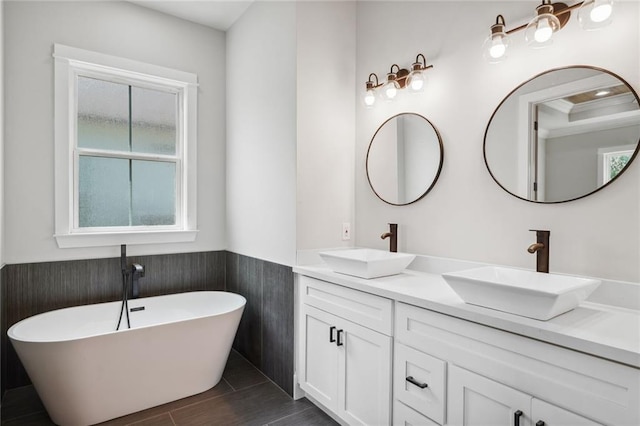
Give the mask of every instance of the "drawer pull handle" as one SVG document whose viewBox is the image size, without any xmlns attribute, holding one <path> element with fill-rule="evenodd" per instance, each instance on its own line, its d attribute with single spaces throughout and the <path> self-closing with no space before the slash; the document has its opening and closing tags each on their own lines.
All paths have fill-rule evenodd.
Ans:
<svg viewBox="0 0 640 426">
<path fill-rule="evenodd" d="M 335 326 L 331 326 L 330 329 L 329 338 L 329 342 L 332 343 L 336 341 L 335 337 L 334 336 L 334 332 L 336 329 L 336 327 Z"/>
<path fill-rule="evenodd" d="M 428 384 L 419 382 L 412 376 L 408 376 L 407 378 L 406 376 L 406 381 L 407 381 L 420 388 L 423 389 L 428 387 Z"/>
<path fill-rule="evenodd" d="M 543 420 L 539 420 L 538 423 L 537 421 L 535 426 L 545 426 L 545 422 Z"/>
<path fill-rule="evenodd" d="M 516 410 L 514 414 L 514 426 L 520 426 L 520 418 L 523 414 L 524 413 L 520 410 Z"/>
<path fill-rule="evenodd" d="M 341 329 L 337 331 L 337 343 L 336 341 L 337 346 L 341 346 L 345 343 L 343 343 L 341 337 L 343 333 L 343 330 Z"/>
</svg>

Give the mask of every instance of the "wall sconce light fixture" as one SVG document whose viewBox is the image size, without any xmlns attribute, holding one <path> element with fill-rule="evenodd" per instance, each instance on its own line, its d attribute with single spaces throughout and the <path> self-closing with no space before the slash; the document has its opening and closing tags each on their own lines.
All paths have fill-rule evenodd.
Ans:
<svg viewBox="0 0 640 426">
<path fill-rule="evenodd" d="M 386 101 L 392 101 L 397 95 L 400 89 L 406 88 L 413 93 L 418 93 L 424 91 L 427 81 L 425 70 L 433 68 L 433 65 L 427 65 L 424 55 L 418 54 L 415 61 L 412 65 L 410 71 L 400 67 L 396 64 L 392 65 L 388 74 L 385 82 L 379 83 L 377 75 L 374 72 L 369 75 L 363 100 L 366 107 L 373 107 L 376 101 L 379 96 Z"/>
<path fill-rule="evenodd" d="M 509 35 L 520 30 L 525 30 L 525 39 L 527 44 L 535 49 L 547 46 L 553 42 L 553 34 L 565 26 L 571 15 L 571 11 L 578 9 L 578 20 L 581 27 L 586 30 L 598 29 L 611 23 L 612 8 L 612 0 L 585 0 L 570 6 L 564 3 L 551 3 L 551 0 L 542 0 L 542 4 L 536 8 L 536 16 L 527 24 L 505 31 L 505 21 L 503 15 L 498 15 L 495 24 L 491 26 L 491 32 L 483 45 L 483 54 L 488 61 L 493 63 L 502 61 L 506 56 L 509 43 Z"/>
</svg>

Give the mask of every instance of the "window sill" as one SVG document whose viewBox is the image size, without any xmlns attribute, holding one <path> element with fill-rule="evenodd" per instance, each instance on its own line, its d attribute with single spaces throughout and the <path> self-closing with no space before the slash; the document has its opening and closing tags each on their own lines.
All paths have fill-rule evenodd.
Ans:
<svg viewBox="0 0 640 426">
<path fill-rule="evenodd" d="M 172 243 L 191 242 L 195 241 L 198 230 L 189 230 L 187 231 L 149 231 L 127 232 L 93 233 L 83 233 L 54 235 L 59 248 L 75 248 L 92 247 L 111 246 L 125 244 L 157 244 Z"/>
</svg>

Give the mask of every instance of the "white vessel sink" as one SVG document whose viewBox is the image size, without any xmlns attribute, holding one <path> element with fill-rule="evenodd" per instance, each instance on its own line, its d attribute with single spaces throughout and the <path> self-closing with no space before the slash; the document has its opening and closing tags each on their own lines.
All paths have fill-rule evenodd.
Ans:
<svg viewBox="0 0 640 426">
<path fill-rule="evenodd" d="M 456 272 L 441 274 L 455 292 L 467 303 L 481 306 L 539 320 L 547 320 L 573 309 L 590 295 L 600 284 L 600 280 L 563 275 L 550 274 L 512 268 L 488 266 Z"/>
<path fill-rule="evenodd" d="M 372 249 L 347 249 L 322 252 L 318 253 L 328 266 L 335 272 L 367 279 L 398 274 L 404 270 L 414 260 L 415 255 L 403 253 L 396 253 Z"/>
</svg>

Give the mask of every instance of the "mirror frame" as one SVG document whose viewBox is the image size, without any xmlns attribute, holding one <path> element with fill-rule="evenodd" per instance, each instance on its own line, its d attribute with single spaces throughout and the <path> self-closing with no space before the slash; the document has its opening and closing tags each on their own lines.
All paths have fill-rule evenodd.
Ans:
<svg viewBox="0 0 640 426">
<path fill-rule="evenodd" d="M 365 164 L 367 180 L 371 189 L 378 198 L 387 204 L 395 206 L 404 206 L 412 204 L 424 198 L 432 189 L 436 183 L 440 175 L 443 166 L 444 158 L 444 148 L 441 136 L 437 128 L 433 124 L 432 122 L 425 117 L 417 113 L 409 112 L 402 112 L 404 113 L 399 113 L 387 119 L 379 126 L 371 139 L 367 150 L 367 154 L 365 160 Z M 370 179 L 369 166 L 369 156 L 371 148 L 376 136 L 386 123 L 393 119 L 405 115 L 414 115 L 426 121 L 431 127 L 433 129 L 438 140 L 440 151 L 440 156 L 438 169 L 431 183 L 424 193 L 412 201 L 405 203 L 393 203 L 386 200 L 376 191 Z"/>
<path fill-rule="evenodd" d="M 541 201 L 531 200 L 520 196 L 513 193 L 504 187 L 496 178 L 493 174 L 489 166 L 486 153 L 487 136 L 489 131 L 489 128 L 497 112 L 506 101 L 513 94 L 523 86 L 535 79 L 539 77 L 553 72 L 558 71 L 576 68 L 584 68 L 593 70 L 608 74 L 616 78 L 629 89 L 635 98 L 640 108 L 640 98 L 637 93 L 629 83 L 617 74 L 605 69 L 599 67 L 586 65 L 570 65 L 568 66 L 560 67 L 547 70 L 536 75 L 521 83 L 517 87 L 510 91 L 498 105 L 491 116 L 485 130 L 483 141 L 483 156 L 486 168 L 494 181 L 506 192 L 515 197 L 528 202 L 539 204 L 558 204 L 573 201 L 584 198 L 597 192 L 608 186 L 622 175 L 630 167 L 640 150 L 640 137 L 632 156 L 624 168 L 614 177 L 606 183 L 598 187 L 594 190 L 581 196 L 565 200 L 553 201 Z"/>
</svg>

